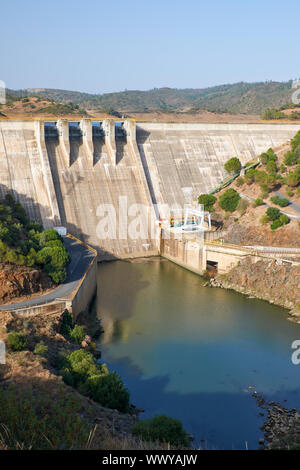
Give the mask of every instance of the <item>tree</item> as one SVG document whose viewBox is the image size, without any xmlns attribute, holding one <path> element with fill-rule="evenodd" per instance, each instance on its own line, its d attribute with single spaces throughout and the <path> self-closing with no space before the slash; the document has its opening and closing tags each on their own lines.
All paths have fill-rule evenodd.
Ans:
<svg viewBox="0 0 300 470">
<path fill-rule="evenodd" d="M 300 181 L 300 173 L 297 171 L 293 171 L 295 172 L 289 172 L 285 179 L 286 184 L 291 187 L 295 187 L 299 185 Z"/>
<path fill-rule="evenodd" d="M 219 198 L 219 204 L 222 209 L 229 212 L 234 212 L 236 209 L 241 198 L 238 193 L 234 189 L 230 188 L 224 192 Z"/>
<path fill-rule="evenodd" d="M 198 201 L 199 204 L 203 204 L 204 206 L 204 210 L 211 212 L 212 212 L 213 208 L 214 205 L 217 199 L 215 196 L 208 194 L 203 194 L 199 196 Z"/>
<path fill-rule="evenodd" d="M 275 221 L 275 220 L 279 219 L 279 218 L 281 214 L 279 208 L 269 207 L 266 212 L 267 217 L 268 215 L 269 220 Z"/>
<path fill-rule="evenodd" d="M 240 171 L 242 166 L 240 161 L 237 157 L 233 157 L 230 159 L 225 163 L 224 167 L 228 174 L 229 173 L 236 173 Z"/>
</svg>

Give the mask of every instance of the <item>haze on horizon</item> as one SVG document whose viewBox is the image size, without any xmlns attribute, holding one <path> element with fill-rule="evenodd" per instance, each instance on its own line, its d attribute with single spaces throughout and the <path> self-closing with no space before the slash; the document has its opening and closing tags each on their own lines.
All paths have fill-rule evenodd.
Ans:
<svg viewBox="0 0 300 470">
<path fill-rule="evenodd" d="M 87 0 L 84 4 L 78 0 L 54 1 L 48 3 L 31 0 L 17 0 L 1 4 L 1 62 L 0 77 L 8 88 L 49 88 L 73 90 L 91 93 L 103 93 L 130 90 L 145 90 L 162 87 L 181 88 L 204 88 L 226 83 L 267 81 L 285 81 L 299 77 L 298 55 L 297 46 L 300 42 L 298 23 L 300 4 L 297 0 L 280 1 L 276 0 L 255 0 L 244 2 L 237 0 L 214 0 L 210 2 L 199 0 L 152 0 L 148 2 L 135 0 L 109 2 L 93 0 Z"/>
</svg>

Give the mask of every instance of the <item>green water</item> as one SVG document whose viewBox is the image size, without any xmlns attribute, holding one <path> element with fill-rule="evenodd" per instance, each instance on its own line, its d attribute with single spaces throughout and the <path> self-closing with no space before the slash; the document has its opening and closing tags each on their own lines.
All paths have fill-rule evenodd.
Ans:
<svg viewBox="0 0 300 470">
<path fill-rule="evenodd" d="M 164 413 L 182 420 L 187 431 L 195 436 L 195 445 L 210 448 L 245 448 L 246 442 L 249 448 L 256 448 L 262 433 L 259 428 L 263 423 L 264 418 L 257 416 L 260 411 L 247 388 L 253 386 L 268 399 L 282 402 L 285 406 L 300 407 L 300 367 L 291 363 L 291 342 L 300 338 L 300 326 L 287 320 L 287 312 L 279 307 L 229 291 L 204 287 L 202 278 L 167 261 L 157 261 L 143 263 L 115 262 L 99 264 L 97 310 L 105 331 L 101 339 L 102 359 L 121 375 L 131 394 L 131 401 L 139 408 L 145 409 L 141 419 Z"/>
</svg>

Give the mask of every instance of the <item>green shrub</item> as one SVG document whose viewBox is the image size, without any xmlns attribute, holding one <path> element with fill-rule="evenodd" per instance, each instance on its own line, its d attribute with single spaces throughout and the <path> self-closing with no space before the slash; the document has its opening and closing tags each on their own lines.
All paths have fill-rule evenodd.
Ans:
<svg viewBox="0 0 300 470">
<path fill-rule="evenodd" d="M 77 387 L 81 384 L 85 383 L 88 378 L 92 376 L 99 375 L 107 373 L 107 369 L 106 365 L 100 365 L 96 363 L 91 353 L 88 352 L 82 349 L 80 349 L 73 352 L 65 358 L 63 366 L 60 373 L 67 384 Z"/>
<path fill-rule="evenodd" d="M 86 335 L 86 328 L 83 326 L 77 325 L 70 331 L 69 336 L 71 340 L 72 341 L 76 343 L 81 344 L 81 343 Z"/>
<path fill-rule="evenodd" d="M 85 383 L 81 388 L 81 392 L 88 396 L 103 406 L 114 409 L 116 409 L 121 412 L 126 413 L 129 411 L 129 392 L 125 387 L 119 375 L 115 372 L 111 372 L 105 375 L 98 375 L 89 377 Z"/>
<path fill-rule="evenodd" d="M 296 164 L 297 162 L 297 157 L 293 151 L 288 151 L 285 155 L 284 160 L 284 164 L 288 166 L 291 166 Z"/>
<path fill-rule="evenodd" d="M 14 331 L 9 333 L 7 338 L 8 344 L 13 351 L 18 351 L 25 350 L 27 347 L 27 339 L 25 335 L 23 333 Z"/>
<path fill-rule="evenodd" d="M 255 206 L 260 206 L 264 204 L 264 203 L 262 198 L 257 198 L 256 200 L 255 198 L 254 204 L 255 202 Z"/>
<path fill-rule="evenodd" d="M 89 425 L 84 421 L 80 417 L 81 404 L 79 399 L 66 396 L 65 390 L 58 389 L 54 399 L 53 392 L 48 392 L 38 384 L 33 387 L 30 385 L 20 388 L 10 385 L 8 388 L 0 387 L 0 424 L 6 428 L 1 434 L 2 439 L 9 450 L 48 450 L 81 449 L 86 448 L 89 436 L 91 430 Z"/>
<path fill-rule="evenodd" d="M 181 423 L 180 420 L 163 415 L 160 415 L 150 419 L 140 421 L 131 428 L 131 433 L 143 440 L 152 442 L 159 441 L 163 443 L 167 443 L 173 446 L 186 448 L 190 447 L 188 436 Z"/>
<path fill-rule="evenodd" d="M 292 190 L 288 189 L 287 188 L 286 193 L 289 197 L 293 197 L 294 196 L 294 192 Z"/>
<path fill-rule="evenodd" d="M 242 167 L 240 160 L 236 157 L 232 157 L 234 158 L 230 158 L 225 164 L 224 167 L 228 174 L 229 173 L 236 173 L 240 171 Z"/>
<path fill-rule="evenodd" d="M 285 207 L 289 205 L 289 200 L 285 198 L 282 198 L 278 196 L 275 196 L 271 198 L 271 201 L 275 204 L 280 206 L 281 207 Z"/>
<path fill-rule="evenodd" d="M 237 209 L 240 213 L 242 215 L 246 212 L 246 208 L 247 209 L 249 205 L 249 201 L 243 198 L 241 198 L 238 203 Z"/>
<path fill-rule="evenodd" d="M 231 188 L 227 190 L 219 197 L 219 204 L 222 209 L 229 212 L 234 212 L 237 208 L 239 202 L 241 198 L 238 193 L 233 189 Z"/>
<path fill-rule="evenodd" d="M 261 223 L 264 225 L 270 222 L 270 219 L 269 218 L 266 214 L 262 216 L 260 220 L 260 224 Z"/>
<path fill-rule="evenodd" d="M 276 219 L 278 220 L 274 220 L 271 225 L 270 227 L 272 231 L 273 231 L 277 229 L 283 225 L 283 223 L 279 220 L 281 219 Z"/>
<path fill-rule="evenodd" d="M 289 217 L 285 214 L 281 214 L 279 218 L 280 222 L 284 225 L 288 224 L 290 221 Z"/>
<path fill-rule="evenodd" d="M 42 341 L 35 346 L 34 351 L 33 351 L 35 355 L 44 356 L 45 356 L 48 351 L 48 346 L 46 346 Z"/>
<path fill-rule="evenodd" d="M 285 173 L 286 169 L 286 166 L 282 164 L 280 166 L 280 171 L 283 173 Z"/>
<path fill-rule="evenodd" d="M 73 327 L 73 320 L 72 316 L 67 309 L 63 312 L 61 319 L 59 330 L 59 333 L 68 339 L 70 334 L 70 332 Z"/>
<path fill-rule="evenodd" d="M 267 162 L 266 168 L 268 173 L 276 173 L 278 170 L 277 166 L 275 162 L 276 161 L 271 160 Z"/>
<path fill-rule="evenodd" d="M 249 185 L 253 183 L 255 180 L 255 169 L 251 168 L 253 169 L 249 169 L 246 173 L 244 178 L 246 183 Z"/>
<path fill-rule="evenodd" d="M 236 180 L 236 183 L 238 187 L 242 186 L 245 182 L 245 179 L 244 178 L 240 176 L 240 178 L 239 176 Z"/>
<path fill-rule="evenodd" d="M 285 183 L 289 186 L 291 187 L 295 187 L 299 185 L 300 181 L 300 173 L 297 171 L 292 171 L 294 172 L 289 172 L 285 179 Z"/>
<path fill-rule="evenodd" d="M 96 363 L 91 353 L 81 349 L 73 352 L 62 360 L 62 364 L 60 373 L 67 384 L 76 387 L 82 393 L 105 406 L 111 407 L 117 409 L 121 412 L 125 412 L 129 411 L 129 393 L 125 388 L 121 378 L 114 372 L 110 373 L 106 365 Z"/>
<path fill-rule="evenodd" d="M 215 196 L 208 194 L 203 194 L 198 197 L 198 203 L 204 205 L 204 210 L 211 212 L 212 212 L 214 204 L 215 204 L 216 200 L 217 200 Z"/>
<path fill-rule="evenodd" d="M 267 217 L 268 215 L 269 220 L 273 221 L 278 220 L 281 214 L 279 209 L 273 207 L 269 207 L 266 212 Z"/>
<path fill-rule="evenodd" d="M 47 229 L 43 231 L 40 238 L 40 245 L 42 246 L 47 242 L 54 240 L 61 240 L 61 237 L 55 229 Z"/>
</svg>

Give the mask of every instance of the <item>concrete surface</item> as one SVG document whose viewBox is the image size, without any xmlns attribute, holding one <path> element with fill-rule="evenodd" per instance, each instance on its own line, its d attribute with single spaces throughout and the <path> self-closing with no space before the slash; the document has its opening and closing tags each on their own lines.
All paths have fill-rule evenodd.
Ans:
<svg viewBox="0 0 300 470">
<path fill-rule="evenodd" d="M 65 120 L 57 120 L 58 139 L 45 139 L 42 122 L 0 120 L 0 198 L 11 190 L 24 206 L 30 218 L 42 222 L 45 227 L 65 225 L 68 231 L 98 250 L 100 260 L 154 255 L 158 253 L 157 241 L 151 238 L 149 227 L 144 238 L 133 240 L 126 235 L 119 239 L 119 229 L 124 230 L 124 220 L 120 220 L 119 197 L 127 197 L 128 208 L 133 204 L 144 204 L 153 212 L 152 204 L 182 204 L 196 201 L 199 194 L 210 191 L 225 179 L 224 163 L 229 157 L 236 156 L 244 163 L 271 147 L 279 146 L 293 137 L 300 128 L 299 124 L 189 124 L 139 123 L 136 130 L 134 121 L 124 122 L 124 139 L 117 137 L 113 121 L 102 122 L 103 137 L 94 138 L 90 120 L 84 119 L 78 126 L 81 131 L 81 139 L 70 138 L 69 123 Z M 100 211 L 110 204 L 115 211 L 117 224 L 116 239 L 100 239 L 96 229 L 104 214 Z M 146 222 L 142 220 L 140 225 L 146 228 Z"/>
</svg>

